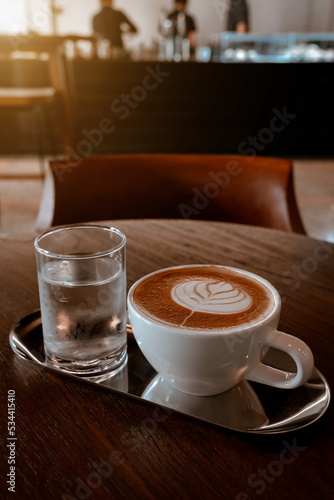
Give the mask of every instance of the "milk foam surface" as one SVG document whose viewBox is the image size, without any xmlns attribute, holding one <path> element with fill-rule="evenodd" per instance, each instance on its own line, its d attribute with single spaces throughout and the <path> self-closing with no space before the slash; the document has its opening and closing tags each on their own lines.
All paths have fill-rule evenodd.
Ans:
<svg viewBox="0 0 334 500">
<path fill-rule="evenodd" d="M 171 295 L 173 300 L 182 306 L 194 311 L 201 312 L 221 314 L 231 314 L 240 312 L 249 309 L 252 303 L 252 299 L 248 293 L 236 287 L 232 284 L 225 282 L 205 282 L 197 280 L 179 284 L 172 289 Z"/>
<path fill-rule="evenodd" d="M 260 282 L 249 276 L 227 269 L 214 266 L 205 266 L 201 267 L 187 267 L 164 270 L 149 277 L 137 286 L 134 292 L 134 303 L 144 314 L 157 321 L 172 326 L 194 329 L 217 329 L 251 325 L 260 321 L 268 315 L 274 307 L 275 300 L 269 289 Z"/>
</svg>

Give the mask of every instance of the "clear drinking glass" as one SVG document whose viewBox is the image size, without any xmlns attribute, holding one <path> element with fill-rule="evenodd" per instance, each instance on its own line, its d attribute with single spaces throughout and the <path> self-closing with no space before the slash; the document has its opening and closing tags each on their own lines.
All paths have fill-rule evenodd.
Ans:
<svg viewBox="0 0 334 500">
<path fill-rule="evenodd" d="M 93 376 L 120 368 L 127 361 L 126 302 L 126 275 L 125 256 L 126 238 L 120 231 L 112 227 L 84 224 L 52 228 L 38 236 L 35 241 L 45 354 L 47 362 L 60 369 L 79 375 Z"/>
</svg>

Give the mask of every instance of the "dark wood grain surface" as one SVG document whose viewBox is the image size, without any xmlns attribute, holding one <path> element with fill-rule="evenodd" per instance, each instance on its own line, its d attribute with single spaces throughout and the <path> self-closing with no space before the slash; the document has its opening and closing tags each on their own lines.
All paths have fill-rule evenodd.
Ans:
<svg viewBox="0 0 334 500">
<path fill-rule="evenodd" d="M 8 345 L 8 333 L 15 322 L 39 307 L 33 233 L 0 239 L 0 287 L 1 433 L 1 498 L 40 499 L 120 499 L 258 499 L 323 499 L 333 497 L 333 404 L 319 421 L 307 428 L 282 435 L 261 436 L 232 432 L 157 408 L 57 375 L 16 357 Z M 333 356 L 334 312 L 334 245 L 282 232 L 230 224 L 186 221 L 115 221 L 114 225 L 125 232 L 128 240 L 127 251 L 128 287 L 145 274 L 160 268 L 181 264 L 208 263 L 232 265 L 252 271 L 268 279 L 277 287 L 283 298 L 283 304 L 280 329 L 304 339 L 312 349 L 317 367 L 325 376 L 332 387 L 334 382 Z M 8 390 L 16 390 L 16 494 L 8 492 L 7 403 Z"/>
</svg>

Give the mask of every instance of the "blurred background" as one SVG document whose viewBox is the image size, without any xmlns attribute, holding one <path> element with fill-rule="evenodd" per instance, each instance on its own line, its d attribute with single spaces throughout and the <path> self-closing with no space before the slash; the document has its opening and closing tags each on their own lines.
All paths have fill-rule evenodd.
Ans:
<svg viewBox="0 0 334 500">
<path fill-rule="evenodd" d="M 36 214 L 48 159 L 127 153 L 251 154 L 293 159 L 299 188 L 304 185 L 300 200 L 310 219 L 319 213 L 310 231 L 316 237 L 333 238 L 334 217 L 333 130 L 332 116 L 334 111 L 334 0 L 247 0 L 248 13 L 245 33 L 227 30 L 230 11 L 236 12 L 243 0 L 189 0 L 185 10 L 193 18 L 196 28 L 194 45 L 189 44 L 184 33 L 171 35 L 168 16 L 176 5 L 172 0 L 114 0 L 113 8 L 123 12 L 136 28 L 136 33 L 124 32 L 122 48 L 110 46 L 110 42 L 93 31 L 92 19 L 101 9 L 100 0 L 0 0 L 0 207 L 3 232 L 13 228 L 13 218 L 6 218 L 9 212 L 17 214 L 16 227 L 25 227 L 25 214 Z M 284 130 L 272 135 L 268 127 L 276 114 L 283 115 Z M 24 199 L 30 192 L 32 197 L 23 209 Z M 181 53 L 176 47 L 181 35 Z M 150 90 L 144 84 L 150 78 Z"/>
<path fill-rule="evenodd" d="M 74 33 L 85 35 L 91 34 L 91 18 L 99 9 L 99 0 L 59 0 L 54 2 L 46 0 L 1 0 L 0 33 L 17 33 L 31 29 L 43 34 L 49 34 L 53 33 L 52 16 L 46 14 L 53 5 L 61 10 L 57 15 L 57 33 L 61 34 Z M 334 0 L 248 0 L 250 16 L 250 30 L 255 33 L 317 32 L 328 32 L 334 30 Z M 170 11 L 173 3 L 169 0 L 114 0 L 114 7 L 125 11 L 135 21 L 139 31 L 138 36 L 128 44 L 143 44 L 148 48 L 153 44 L 156 38 L 160 15 L 162 10 Z M 207 44 L 212 34 L 225 28 L 228 0 L 191 0 L 187 6 L 198 22 L 198 41 L 200 45 Z"/>
</svg>

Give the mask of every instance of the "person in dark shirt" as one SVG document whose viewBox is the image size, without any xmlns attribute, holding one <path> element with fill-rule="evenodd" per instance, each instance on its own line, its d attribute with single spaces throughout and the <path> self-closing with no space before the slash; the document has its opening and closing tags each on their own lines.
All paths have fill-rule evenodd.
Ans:
<svg viewBox="0 0 334 500">
<path fill-rule="evenodd" d="M 123 48 L 122 34 L 126 32 L 137 33 L 137 29 L 134 25 L 123 12 L 115 10 L 112 6 L 113 2 L 112 0 L 101 0 L 101 11 L 94 16 L 92 21 L 94 34 L 99 38 L 108 39 L 110 42 L 110 46 L 113 47 Z"/>
<path fill-rule="evenodd" d="M 240 33 L 245 33 L 249 30 L 248 8 L 246 0 L 230 0 L 230 7 L 228 12 L 227 25 L 227 31 L 234 31 Z"/>
<path fill-rule="evenodd" d="M 189 40 L 191 49 L 194 49 L 196 41 L 195 39 L 196 33 L 196 24 L 193 17 L 189 15 L 185 12 L 187 6 L 188 0 L 174 0 L 174 10 L 168 16 L 169 20 L 173 21 L 175 27 L 177 25 L 178 17 L 181 12 L 185 14 L 185 35 Z"/>
</svg>

